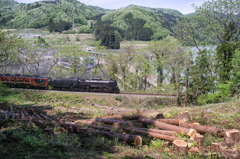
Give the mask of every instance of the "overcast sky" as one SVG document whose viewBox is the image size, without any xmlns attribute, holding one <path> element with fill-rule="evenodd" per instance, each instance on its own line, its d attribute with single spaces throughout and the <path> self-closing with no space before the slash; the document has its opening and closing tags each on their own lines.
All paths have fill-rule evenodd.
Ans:
<svg viewBox="0 0 240 159">
<path fill-rule="evenodd" d="M 88 5 L 97 6 L 107 9 L 118 9 L 122 7 L 125 7 L 132 4 L 137 5 L 149 7 L 154 8 L 169 8 L 179 10 L 181 13 L 186 14 L 194 12 L 194 8 L 190 5 L 194 3 L 197 7 L 198 6 L 202 5 L 204 1 L 208 1 L 206 0 L 77 0 L 80 1 L 80 2 Z M 31 3 L 36 2 L 41 0 L 15 0 L 21 3 Z"/>
</svg>

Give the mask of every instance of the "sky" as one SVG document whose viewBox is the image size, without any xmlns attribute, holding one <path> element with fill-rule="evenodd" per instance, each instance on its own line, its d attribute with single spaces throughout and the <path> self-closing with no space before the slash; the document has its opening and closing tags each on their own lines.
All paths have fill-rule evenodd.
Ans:
<svg viewBox="0 0 240 159">
<path fill-rule="evenodd" d="M 97 6 L 106 9 L 119 9 L 123 7 L 125 7 L 132 4 L 137 5 L 154 8 L 166 8 L 175 9 L 179 11 L 184 14 L 192 13 L 195 11 L 193 7 L 192 6 L 193 2 L 196 6 L 201 6 L 205 0 L 77 0 L 87 5 Z M 42 1 L 40 0 L 14 0 L 21 3 L 31 3 L 39 1 Z"/>
</svg>

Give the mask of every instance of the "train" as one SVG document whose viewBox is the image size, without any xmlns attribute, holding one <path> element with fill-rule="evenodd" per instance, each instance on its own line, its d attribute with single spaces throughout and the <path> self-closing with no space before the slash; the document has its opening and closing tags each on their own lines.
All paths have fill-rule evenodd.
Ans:
<svg viewBox="0 0 240 159">
<path fill-rule="evenodd" d="M 112 80 L 112 79 L 108 80 L 104 80 L 100 78 L 87 79 L 83 79 L 75 77 L 69 78 L 57 78 L 53 80 L 51 77 L 44 77 L 36 75 L 31 76 L 29 75 L 23 75 L 17 74 L 13 75 L 9 74 L 0 74 L 0 81 L 9 87 L 16 88 L 22 88 L 43 89 L 48 89 L 50 88 L 54 90 L 62 90 L 79 91 L 98 92 L 119 93 L 120 93 L 120 89 L 119 88 L 116 80 Z"/>
</svg>

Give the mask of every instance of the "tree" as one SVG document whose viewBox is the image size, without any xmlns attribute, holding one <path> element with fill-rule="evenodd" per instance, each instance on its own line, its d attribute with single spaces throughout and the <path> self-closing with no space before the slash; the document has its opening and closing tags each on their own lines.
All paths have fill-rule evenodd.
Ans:
<svg viewBox="0 0 240 159">
<path fill-rule="evenodd" d="M 144 50 L 139 50 L 137 54 L 135 55 L 133 67 L 134 67 L 136 71 L 135 72 L 137 73 L 135 73 L 137 77 L 138 87 L 139 91 L 141 89 L 140 87 L 143 82 L 144 84 L 144 90 L 148 89 L 147 88 L 147 79 L 149 75 L 153 72 L 153 66 L 151 64 L 151 58 L 149 54 L 143 51 L 146 51 Z M 134 80 L 136 81 L 136 77 Z"/>
<path fill-rule="evenodd" d="M 153 55 L 153 68 L 154 66 L 157 72 L 157 86 L 161 86 L 162 83 L 166 76 L 164 73 L 164 67 L 166 52 L 169 50 L 165 47 L 166 45 L 166 40 L 162 40 L 158 41 L 150 42 L 148 46 L 145 49 L 150 52 L 149 53 Z"/>
<path fill-rule="evenodd" d="M 73 45 L 64 45 L 66 46 L 62 46 L 62 47 L 60 50 L 61 55 L 60 56 L 61 62 L 63 62 L 68 63 L 70 67 L 69 70 L 69 75 L 72 76 L 76 77 L 86 73 L 87 67 L 89 61 L 89 57 L 87 52 L 83 50 L 82 49 L 81 47 Z"/>
<path fill-rule="evenodd" d="M 186 55 L 185 50 L 177 40 L 169 37 L 165 39 L 167 40 L 167 42 L 165 46 L 166 50 L 166 63 L 165 61 L 166 68 L 170 69 L 172 73 L 172 84 L 173 82 L 175 83 L 175 87 L 176 91 L 178 105 L 180 105 L 180 95 L 179 97 L 180 91 L 179 89 L 180 85 L 180 79 L 182 71 L 184 67 L 184 65 L 186 58 L 185 59 Z"/>
<path fill-rule="evenodd" d="M 219 74 L 222 83 L 224 83 L 230 79 L 230 72 L 232 68 L 231 65 L 231 61 L 234 53 L 237 48 L 232 45 L 238 42 L 240 34 L 240 29 L 239 24 L 240 18 L 239 14 L 240 10 L 240 1 L 230 0 L 211 0 L 213 1 L 204 2 L 201 7 L 195 7 L 196 13 L 192 16 L 186 18 L 182 21 L 177 24 L 176 29 L 176 33 L 179 39 L 188 45 L 194 45 L 199 51 L 203 51 L 205 48 L 201 46 L 204 46 L 212 44 L 214 45 L 218 45 L 217 52 L 217 59 L 219 66 L 223 66 L 220 68 L 224 68 Z"/>
<path fill-rule="evenodd" d="M 0 48 L 0 67 L 3 66 L 5 66 L 11 63 L 12 61 L 16 56 L 16 46 L 23 41 L 20 39 L 15 38 L 17 37 L 11 36 L 5 31 L 1 30 L 0 31 L 0 45 L 1 43 Z"/>
</svg>

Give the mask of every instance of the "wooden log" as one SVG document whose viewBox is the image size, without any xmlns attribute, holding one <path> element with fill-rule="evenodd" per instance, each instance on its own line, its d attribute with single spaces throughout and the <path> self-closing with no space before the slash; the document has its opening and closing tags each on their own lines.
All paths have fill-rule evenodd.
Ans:
<svg viewBox="0 0 240 159">
<path fill-rule="evenodd" d="M 19 119 L 19 111 L 15 114 L 15 118 L 18 119 Z"/>
<path fill-rule="evenodd" d="M 122 116 L 123 121 L 124 120 L 128 119 L 129 120 L 137 120 L 141 118 L 143 118 L 143 116 L 141 115 L 134 115 L 132 116 Z"/>
<path fill-rule="evenodd" d="M 156 119 L 164 119 L 164 117 L 162 113 L 161 114 L 157 114 Z"/>
<path fill-rule="evenodd" d="M 23 110 L 23 112 L 28 119 L 30 117 L 26 110 Z"/>
<path fill-rule="evenodd" d="M 125 130 L 130 131 L 130 130 L 137 133 L 152 136 L 150 137 L 155 137 L 156 138 L 165 140 L 170 141 L 172 141 L 180 139 L 181 138 L 176 138 L 175 136 L 171 136 L 159 134 L 157 133 L 149 132 L 137 129 L 127 128 L 122 128 Z"/>
<path fill-rule="evenodd" d="M 78 125 L 74 124 L 72 124 L 60 123 L 60 127 L 62 127 L 66 129 L 67 131 L 69 127 L 72 127 L 73 128 L 73 132 L 77 134 L 81 131 L 80 130 L 82 127 Z"/>
<path fill-rule="evenodd" d="M 198 133 L 197 133 L 195 137 L 195 140 L 199 141 L 198 142 L 198 147 L 201 148 L 203 147 L 204 140 L 203 136 Z"/>
<path fill-rule="evenodd" d="M 224 137 L 225 133 L 227 130 L 225 129 L 220 129 L 211 127 L 198 125 L 187 123 L 182 123 L 181 122 L 180 127 L 189 128 L 197 130 L 197 132 L 201 133 L 202 134 L 206 134 L 204 133 L 210 132 L 212 134 L 219 134 L 220 137 Z"/>
<path fill-rule="evenodd" d="M 66 130 L 65 128 L 61 127 L 58 129 L 58 131 L 63 132 L 67 131 Z"/>
<path fill-rule="evenodd" d="M 170 136 L 175 136 L 178 134 L 174 131 L 163 130 L 155 129 L 142 128 L 134 127 L 129 127 L 132 129 L 137 129 L 149 132 L 157 133 Z"/>
<path fill-rule="evenodd" d="M 94 120 L 78 120 L 74 122 L 76 123 L 74 124 L 86 125 L 84 124 L 91 125 L 104 125 L 104 123 L 102 122 L 97 122 Z"/>
<path fill-rule="evenodd" d="M 224 137 L 224 141 L 227 143 L 238 143 L 240 138 L 240 135 L 238 130 L 234 129 L 227 131 L 226 132 Z"/>
<path fill-rule="evenodd" d="M 123 141 L 130 145 L 135 145 L 133 146 L 140 147 L 138 146 L 142 145 L 142 138 L 138 135 L 124 134 L 112 132 L 108 132 L 99 130 L 89 129 L 82 129 L 87 131 L 93 133 L 101 134 L 108 138 L 113 139 L 117 137 L 119 137 L 117 138 L 121 141 Z"/>
<path fill-rule="evenodd" d="M 185 122 L 188 122 L 189 120 L 189 112 L 188 111 L 185 111 L 181 112 L 181 113 L 179 117 L 179 119 L 182 119 L 184 123 Z"/>
<path fill-rule="evenodd" d="M 155 127 L 165 130 L 169 130 L 174 131 L 178 133 L 183 133 L 184 135 L 191 136 L 196 133 L 196 130 L 187 128 L 183 128 L 181 127 L 168 124 L 161 122 L 160 122 L 153 120 L 144 118 L 142 119 L 137 120 L 141 122 L 142 122 L 142 123 L 154 125 Z"/>
<path fill-rule="evenodd" d="M 181 140 L 175 140 L 174 142 L 173 140 L 173 145 L 175 148 L 175 152 L 180 155 L 183 155 L 181 154 L 186 155 L 187 155 L 188 151 L 187 144 L 185 141 Z"/>
<path fill-rule="evenodd" d="M 183 123 L 183 119 L 159 119 L 156 121 L 162 122 L 173 125 L 175 125 L 179 126 L 180 123 Z"/>
<path fill-rule="evenodd" d="M 109 127 L 106 127 L 94 125 L 87 125 L 90 127 L 95 128 L 101 130 L 110 131 L 113 130 Z"/>
<path fill-rule="evenodd" d="M 47 120 L 49 120 L 54 121 L 52 119 L 45 115 L 41 113 L 40 116 L 41 116 Z"/>
<path fill-rule="evenodd" d="M 199 153 L 200 152 L 198 148 L 196 147 L 191 147 L 188 152 L 195 154 L 195 153 Z"/>
<path fill-rule="evenodd" d="M 34 112 L 33 113 L 38 119 L 42 119 L 39 115 Z"/>
<path fill-rule="evenodd" d="M 45 129 L 44 129 L 43 133 L 51 136 L 54 136 L 54 133 L 53 128 L 47 128 Z"/>
<path fill-rule="evenodd" d="M 11 118 L 14 119 L 15 119 L 15 113 L 13 113 Z"/>
<path fill-rule="evenodd" d="M 220 149 L 220 144 L 218 143 L 212 143 L 211 146 L 210 150 L 213 152 L 217 152 L 220 153 L 221 152 Z"/>
<path fill-rule="evenodd" d="M 24 120 L 25 118 L 25 117 L 22 110 L 20 111 L 21 115 L 21 119 Z"/>
<path fill-rule="evenodd" d="M 116 120 L 106 119 L 96 118 L 96 121 L 101 122 L 103 122 L 107 124 L 120 123 L 118 124 L 125 125 L 123 124 L 130 126 L 128 127 L 133 127 L 134 126 L 133 122 L 129 121 L 124 121 Z"/>
</svg>

